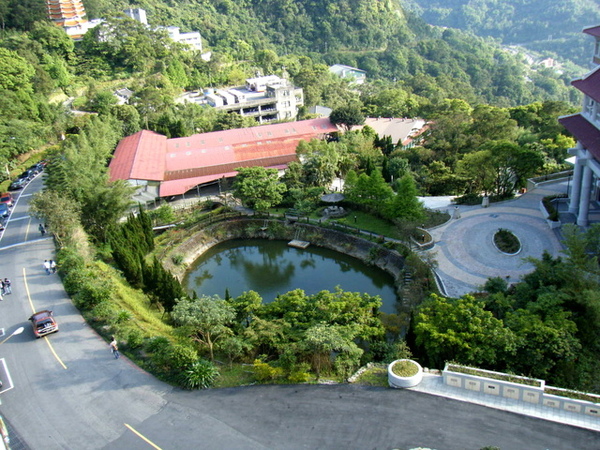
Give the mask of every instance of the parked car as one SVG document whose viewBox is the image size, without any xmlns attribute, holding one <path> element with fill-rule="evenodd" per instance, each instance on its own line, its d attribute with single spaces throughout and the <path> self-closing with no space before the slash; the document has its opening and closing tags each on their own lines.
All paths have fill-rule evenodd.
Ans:
<svg viewBox="0 0 600 450">
<path fill-rule="evenodd" d="M 14 180 L 9 187 L 9 190 L 15 190 L 22 189 L 27 184 L 28 180 L 29 179 L 23 178 L 19 178 L 15 180 Z"/>
<path fill-rule="evenodd" d="M 7 217 L 10 215 L 10 210 L 7 204 L 5 203 L 0 203 L 0 217 L 6 218 Z"/>
<path fill-rule="evenodd" d="M 4 203 L 8 205 L 6 206 L 12 207 L 14 204 L 14 200 L 12 196 L 13 195 L 8 192 L 0 194 L 0 203 Z"/>
<path fill-rule="evenodd" d="M 31 180 L 37 173 L 34 169 L 31 168 L 24 171 L 24 172 L 20 174 L 18 178 L 21 179 Z"/>
<path fill-rule="evenodd" d="M 50 310 L 43 310 L 33 314 L 29 319 L 32 323 L 33 331 L 36 338 L 42 337 L 51 333 L 60 331 L 58 325 L 53 316 L 53 312 Z"/>
</svg>

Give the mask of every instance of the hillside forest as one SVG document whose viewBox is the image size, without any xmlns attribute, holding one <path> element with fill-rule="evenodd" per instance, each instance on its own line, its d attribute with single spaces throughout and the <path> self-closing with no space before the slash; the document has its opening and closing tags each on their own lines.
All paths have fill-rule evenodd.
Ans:
<svg viewBox="0 0 600 450">
<path fill-rule="evenodd" d="M 89 16 L 106 19 L 76 43 L 44 18 L 43 1 L 7 1 L 0 10 L 3 25 L 0 35 L 0 164 L 7 166 L 7 176 L 20 170 L 21 160 L 40 151 L 50 160 L 46 190 L 33 201 L 34 213 L 46 220 L 59 246 L 58 260 L 67 291 L 90 320 L 127 340 L 132 355 L 147 355 L 147 368 L 174 382 L 190 388 L 204 387 L 216 369 L 211 360 L 216 355 L 237 364 L 258 359 L 265 380 L 305 378 L 306 371 L 346 374 L 368 360 L 383 360 L 407 354 L 407 345 L 376 319 L 377 300 L 358 294 L 339 292 L 310 297 L 295 291 L 265 308 L 252 292 L 236 299 L 187 298 L 154 252 L 145 217 L 120 223 L 130 210 L 131 188 L 124 182 L 108 183 L 107 163 L 119 139 L 145 128 L 172 137 L 254 125 L 250 119 L 197 105 L 175 102 L 181 91 L 238 85 L 258 73 L 283 75 L 304 89 L 306 105 L 299 118 L 309 118 L 309 106 L 320 105 L 331 107 L 342 126 L 371 117 L 422 117 L 432 123 L 420 145 L 406 150 L 388 139 L 379 139 L 372 130 L 349 131 L 330 142 L 313 141 L 299 146 L 305 162 L 292 165 L 267 206 L 283 205 L 310 213 L 318 207 L 317 198 L 336 175 L 347 180 L 347 193 L 355 207 L 399 227 L 403 221 L 419 222 L 424 212 L 415 195 L 455 195 L 476 200 L 483 194 L 499 199 L 510 198 L 528 177 L 563 170 L 567 149 L 575 143 L 555 119 L 578 109 L 579 98 L 567 83 L 569 75 L 528 65 L 519 54 L 506 52 L 495 41 L 458 30 L 435 28 L 394 0 L 297 1 L 275 0 L 144 2 L 151 25 L 179 25 L 183 31 L 200 30 L 212 55 L 210 62 L 170 40 L 164 31 L 141 25 L 120 13 L 130 4 L 119 1 L 84 1 Z M 596 242 L 588 236 L 573 235 L 578 247 L 563 260 L 540 261 L 535 273 L 518 288 L 492 282 L 476 299 L 440 299 L 421 292 L 422 309 L 415 311 L 409 344 L 416 356 L 437 366 L 446 358 L 545 378 L 572 388 L 600 390 L 590 374 L 598 368 L 598 287 L 586 271 L 598 271 L 587 252 Z M 475 356 L 439 345 L 433 352 L 434 339 L 465 323 L 461 311 L 482 316 L 486 325 L 462 334 L 461 348 L 481 348 Z M 368 71 L 368 83 L 355 87 L 327 71 L 332 63 L 348 64 Z M 137 310 L 124 300 L 136 297 L 156 314 L 142 325 Z M 135 93 L 128 104 L 118 104 L 112 92 L 126 86 Z M 456 308 L 456 320 L 438 324 L 435 310 Z M 535 361 L 529 357 L 532 336 L 547 343 Z M 503 338 L 493 342 L 483 338 L 493 328 Z M 325 364 L 331 351 L 340 352 L 340 361 Z M 261 173 L 260 177 L 271 187 L 272 173 Z M 570 272 L 576 256 L 579 270 Z M 565 364 L 549 363 L 559 356 Z"/>
<path fill-rule="evenodd" d="M 471 32 L 476 35 L 492 37 L 506 45 L 518 45 L 541 53 L 547 56 L 573 61 L 586 68 L 589 60 L 589 53 L 586 46 L 587 39 L 581 32 L 582 28 L 595 25 L 600 22 L 600 9 L 596 0 L 567 0 L 558 2 L 551 0 L 530 1 L 526 0 L 503 1 L 499 0 L 412 0 L 413 10 L 427 22 L 434 25 L 455 28 Z"/>
</svg>

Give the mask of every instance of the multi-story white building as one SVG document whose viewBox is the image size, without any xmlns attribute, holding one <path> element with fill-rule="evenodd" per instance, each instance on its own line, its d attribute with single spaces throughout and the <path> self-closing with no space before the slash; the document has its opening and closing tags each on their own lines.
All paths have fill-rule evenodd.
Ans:
<svg viewBox="0 0 600 450">
<path fill-rule="evenodd" d="M 237 113 L 243 116 L 254 117 L 260 124 L 283 120 L 295 120 L 298 113 L 298 108 L 304 104 L 303 89 L 295 87 L 286 79 L 272 75 L 247 79 L 245 85 L 233 88 L 215 89 L 208 90 L 204 96 L 185 94 L 179 100 L 207 104 L 218 109 Z"/>
<path fill-rule="evenodd" d="M 582 30 L 595 38 L 595 47 L 593 59 L 594 68 L 584 76 L 573 81 L 572 85 L 584 94 L 582 109 L 580 113 L 562 117 L 558 120 L 578 141 L 575 148 L 569 149 L 569 153 L 576 157 L 575 161 L 572 186 L 569 196 L 569 212 L 577 216 L 577 225 L 585 226 L 589 224 L 590 205 L 600 205 L 600 25 Z"/>
</svg>

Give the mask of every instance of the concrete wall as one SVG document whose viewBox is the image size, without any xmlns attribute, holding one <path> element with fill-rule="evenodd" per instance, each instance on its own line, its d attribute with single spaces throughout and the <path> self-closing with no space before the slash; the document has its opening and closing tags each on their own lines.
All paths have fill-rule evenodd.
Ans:
<svg viewBox="0 0 600 450">
<path fill-rule="evenodd" d="M 596 403 L 589 401 L 573 399 L 566 396 L 569 390 L 551 387 L 555 390 L 565 392 L 565 396 L 556 395 L 545 393 L 545 380 L 529 379 L 537 382 L 540 386 L 531 386 L 523 384 L 461 373 L 449 370 L 447 365 L 442 373 L 444 382 L 446 385 L 462 389 L 474 391 L 513 400 L 542 405 L 542 406 L 600 418 L 600 395 Z M 475 369 L 484 373 L 494 374 L 494 372 Z"/>
</svg>

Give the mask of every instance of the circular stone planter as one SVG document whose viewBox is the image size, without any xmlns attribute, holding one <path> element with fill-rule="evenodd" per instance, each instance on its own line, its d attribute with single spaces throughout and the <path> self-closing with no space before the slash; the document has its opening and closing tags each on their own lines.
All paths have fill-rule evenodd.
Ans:
<svg viewBox="0 0 600 450">
<path fill-rule="evenodd" d="M 408 388 L 413 387 L 419 384 L 422 380 L 423 374 L 423 370 L 419 363 L 415 361 L 408 359 L 400 359 L 393 362 L 389 364 L 388 369 L 388 382 L 390 387 L 397 388 Z M 406 362 L 411 364 L 415 366 L 417 370 L 415 374 L 411 376 L 405 377 L 397 375 L 392 370 L 394 365 L 401 362 Z"/>
</svg>

